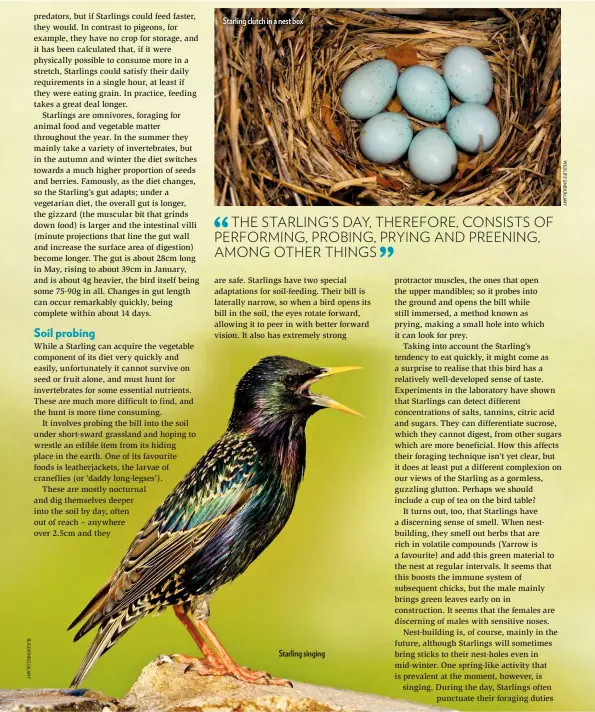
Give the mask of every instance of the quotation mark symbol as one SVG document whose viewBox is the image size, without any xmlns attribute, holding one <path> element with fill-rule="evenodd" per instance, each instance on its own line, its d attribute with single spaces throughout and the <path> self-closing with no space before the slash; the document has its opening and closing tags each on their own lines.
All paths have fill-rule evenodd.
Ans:
<svg viewBox="0 0 595 712">
<path fill-rule="evenodd" d="M 389 258 L 392 257 L 394 253 L 394 249 L 391 245 L 387 248 L 383 246 L 381 246 L 379 251 L 380 253 L 380 257 L 384 257 L 386 254 Z"/>
<path fill-rule="evenodd" d="M 218 228 L 222 227 L 227 228 L 229 225 L 228 221 L 228 217 L 222 217 L 224 218 L 217 217 L 214 222 L 215 227 Z"/>
</svg>

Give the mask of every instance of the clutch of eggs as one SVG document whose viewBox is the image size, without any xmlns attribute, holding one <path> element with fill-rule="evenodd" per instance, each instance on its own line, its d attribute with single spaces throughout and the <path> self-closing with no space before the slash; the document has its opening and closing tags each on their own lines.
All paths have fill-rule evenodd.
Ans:
<svg viewBox="0 0 595 712">
<path fill-rule="evenodd" d="M 451 50 L 444 59 L 442 75 L 430 67 L 420 64 L 409 67 L 400 74 L 396 65 L 388 59 L 378 59 L 362 65 L 344 81 L 341 94 L 341 104 L 349 116 L 356 119 L 367 119 L 362 129 L 359 140 L 360 151 L 370 160 L 382 164 L 391 163 L 408 154 L 409 168 L 415 176 L 426 183 L 443 183 L 453 176 L 457 165 L 457 148 L 474 153 L 491 150 L 501 133 L 497 116 L 486 106 L 493 92 L 493 75 L 489 64 L 480 51 L 471 46 L 458 46 Z M 446 118 L 446 132 L 438 128 L 424 128 L 414 136 L 410 122 L 404 114 L 383 111 L 396 94 L 408 114 L 425 122 L 432 123 L 442 122 Z M 451 108 L 451 94 L 463 103 Z"/>
</svg>

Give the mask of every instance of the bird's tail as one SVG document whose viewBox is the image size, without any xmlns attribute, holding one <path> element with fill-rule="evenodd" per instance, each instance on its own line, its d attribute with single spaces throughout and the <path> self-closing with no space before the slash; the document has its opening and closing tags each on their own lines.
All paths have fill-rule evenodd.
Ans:
<svg viewBox="0 0 595 712">
<path fill-rule="evenodd" d="M 84 678 L 86 677 L 99 657 L 109 650 L 115 643 L 132 625 L 138 621 L 141 615 L 130 615 L 130 610 L 126 610 L 101 624 L 95 638 L 92 643 L 79 667 L 77 672 L 70 685 L 71 688 L 79 687 Z"/>
</svg>

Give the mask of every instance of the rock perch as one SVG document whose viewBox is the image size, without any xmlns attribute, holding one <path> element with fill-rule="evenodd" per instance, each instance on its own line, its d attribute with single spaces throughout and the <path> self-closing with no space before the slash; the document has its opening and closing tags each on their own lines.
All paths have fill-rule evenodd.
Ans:
<svg viewBox="0 0 595 712">
<path fill-rule="evenodd" d="M 439 709 L 444 712 L 444 708 L 437 708 L 385 697 L 294 682 L 294 687 L 270 687 L 250 684 L 228 677 L 203 677 L 191 671 L 184 673 L 185 665 L 162 663 L 159 659 L 144 668 L 136 683 L 120 704 L 122 711 L 131 712 L 431 712 Z"/>
<path fill-rule="evenodd" d="M 96 692 L 76 690 L 0 690 L 0 712 L 448 712 L 444 709 L 380 696 L 295 682 L 293 688 L 256 685 L 221 676 L 202 676 L 192 671 L 185 672 L 186 666 L 171 662 L 163 656 L 145 667 L 127 695 L 118 701 Z"/>
</svg>

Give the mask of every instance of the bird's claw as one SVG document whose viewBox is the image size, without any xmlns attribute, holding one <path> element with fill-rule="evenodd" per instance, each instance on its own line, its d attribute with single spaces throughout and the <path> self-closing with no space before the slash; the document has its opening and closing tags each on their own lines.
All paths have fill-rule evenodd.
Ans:
<svg viewBox="0 0 595 712">
<path fill-rule="evenodd" d="M 191 671 L 204 676 L 221 676 L 227 674 L 227 670 L 223 664 L 214 659 L 197 658 L 178 654 L 172 656 L 174 662 L 183 665 L 183 673 L 185 674 Z"/>
</svg>

